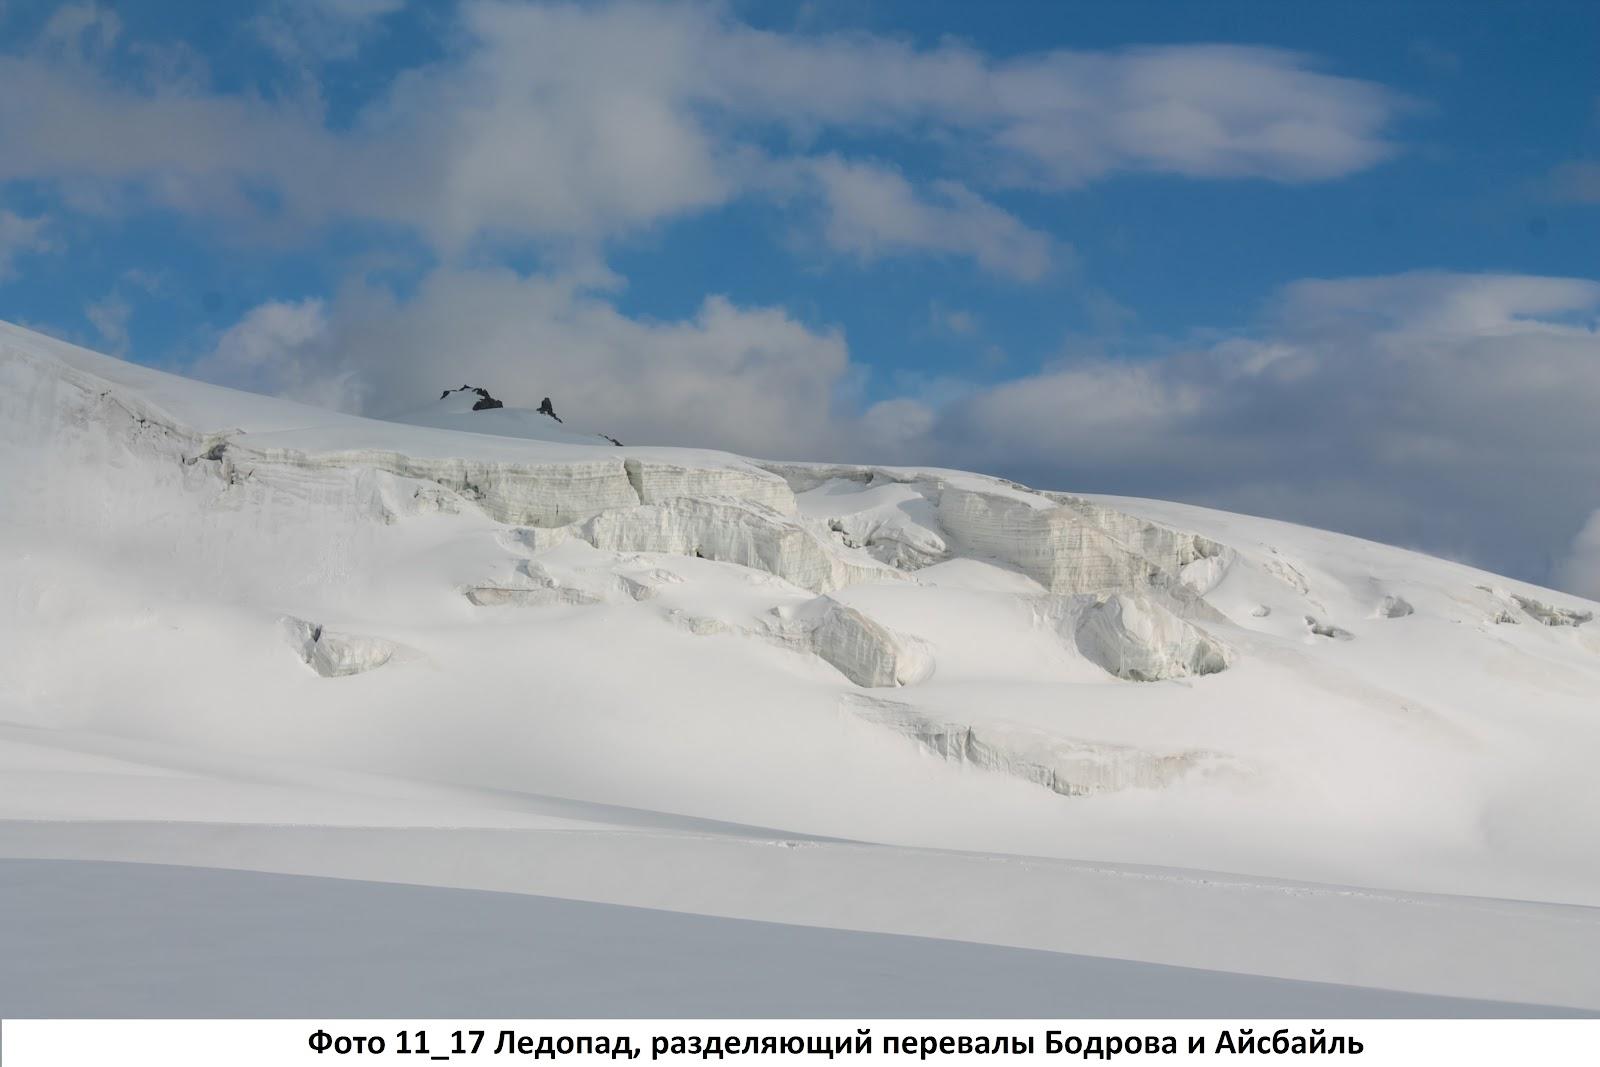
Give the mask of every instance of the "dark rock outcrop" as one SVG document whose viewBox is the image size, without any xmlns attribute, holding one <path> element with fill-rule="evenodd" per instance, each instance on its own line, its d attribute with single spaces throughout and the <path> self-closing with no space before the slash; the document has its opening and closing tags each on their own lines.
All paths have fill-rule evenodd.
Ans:
<svg viewBox="0 0 1600 1067">
<path fill-rule="evenodd" d="M 492 397 L 488 391 L 481 387 L 475 387 L 465 384 L 458 390 L 447 389 L 441 392 L 441 400 L 446 398 L 453 392 L 472 392 L 479 398 L 473 405 L 472 410 L 476 411 L 496 409 L 504 407 L 503 402 Z"/>
</svg>

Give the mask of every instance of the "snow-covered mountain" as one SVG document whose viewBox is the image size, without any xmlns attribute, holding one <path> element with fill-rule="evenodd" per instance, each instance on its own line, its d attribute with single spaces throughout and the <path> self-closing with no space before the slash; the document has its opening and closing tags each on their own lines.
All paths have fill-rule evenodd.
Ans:
<svg viewBox="0 0 1600 1067">
<path fill-rule="evenodd" d="M 136 860 L 490 889 L 821 927 L 920 935 L 1395 990 L 1600 1009 L 1600 625 L 1591 602 L 1393 547 L 1267 520 L 1162 502 L 1045 492 L 969 472 L 764 461 L 704 450 L 625 446 L 530 410 L 479 410 L 459 391 L 392 421 L 363 419 L 185 380 L 0 324 L 0 856 Z"/>
</svg>

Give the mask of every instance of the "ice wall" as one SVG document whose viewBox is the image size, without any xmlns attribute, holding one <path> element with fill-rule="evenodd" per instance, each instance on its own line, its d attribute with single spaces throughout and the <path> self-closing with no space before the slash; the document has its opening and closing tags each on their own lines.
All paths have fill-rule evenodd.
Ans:
<svg viewBox="0 0 1600 1067">
<path fill-rule="evenodd" d="M 1157 564 L 1133 551 L 1077 511 L 1040 498 L 1031 499 L 948 487 L 939 496 L 938 518 L 953 543 L 961 552 L 994 558 L 1015 566 L 1056 594 L 1139 588 L 1150 584 L 1162 572 Z"/>
</svg>

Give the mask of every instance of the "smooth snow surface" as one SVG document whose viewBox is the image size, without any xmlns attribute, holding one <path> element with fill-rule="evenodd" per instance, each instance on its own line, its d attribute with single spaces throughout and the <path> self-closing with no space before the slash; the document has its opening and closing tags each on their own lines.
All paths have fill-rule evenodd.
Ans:
<svg viewBox="0 0 1600 1067">
<path fill-rule="evenodd" d="M 722 919 L 534 896 L 188 868 L 96 863 L 0 860 L 0 941 L 21 950 L 0 958 L 0 999 L 13 1017 L 472 1017 L 822 1017 L 831 1018 L 1139 1016 L 1166 1018 L 1237 1012 L 1252 1018 L 1508 1016 L 1542 1014 L 1519 1006 L 1392 993 L 973 944 Z"/>
<path fill-rule="evenodd" d="M 707 450 L 626 446 L 525 410 L 474 411 L 457 395 L 390 421 L 363 419 L 191 382 L 0 324 L 0 856 L 121 860 L 408 882 L 994 945 L 1482 1000 L 1600 1009 L 1600 630 L 1594 603 L 1399 549 L 1276 522 L 1169 503 L 1042 492 L 967 472 L 760 461 Z"/>
</svg>

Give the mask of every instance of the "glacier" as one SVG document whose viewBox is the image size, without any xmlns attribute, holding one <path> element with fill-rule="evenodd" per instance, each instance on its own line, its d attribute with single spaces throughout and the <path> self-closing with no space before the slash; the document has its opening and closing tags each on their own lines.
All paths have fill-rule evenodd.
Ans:
<svg viewBox="0 0 1600 1067">
<path fill-rule="evenodd" d="M 515 408 L 480 410 L 454 394 L 389 419 L 362 418 L 190 381 L 0 323 L 0 857 L 164 863 L 488 889 L 707 915 L 942 938 L 1428 994 L 1600 1009 L 1600 861 L 1590 843 L 1600 835 L 1600 631 L 1593 602 L 1386 545 L 1192 505 L 1032 488 L 976 472 L 763 459 L 701 449 L 630 444 Z M 1402 948 L 1377 958 L 1343 950 L 1375 928 Z M 909 903 L 934 879 L 942 902 Z M 1541 967 L 1517 964 L 1534 944 Z"/>
</svg>

